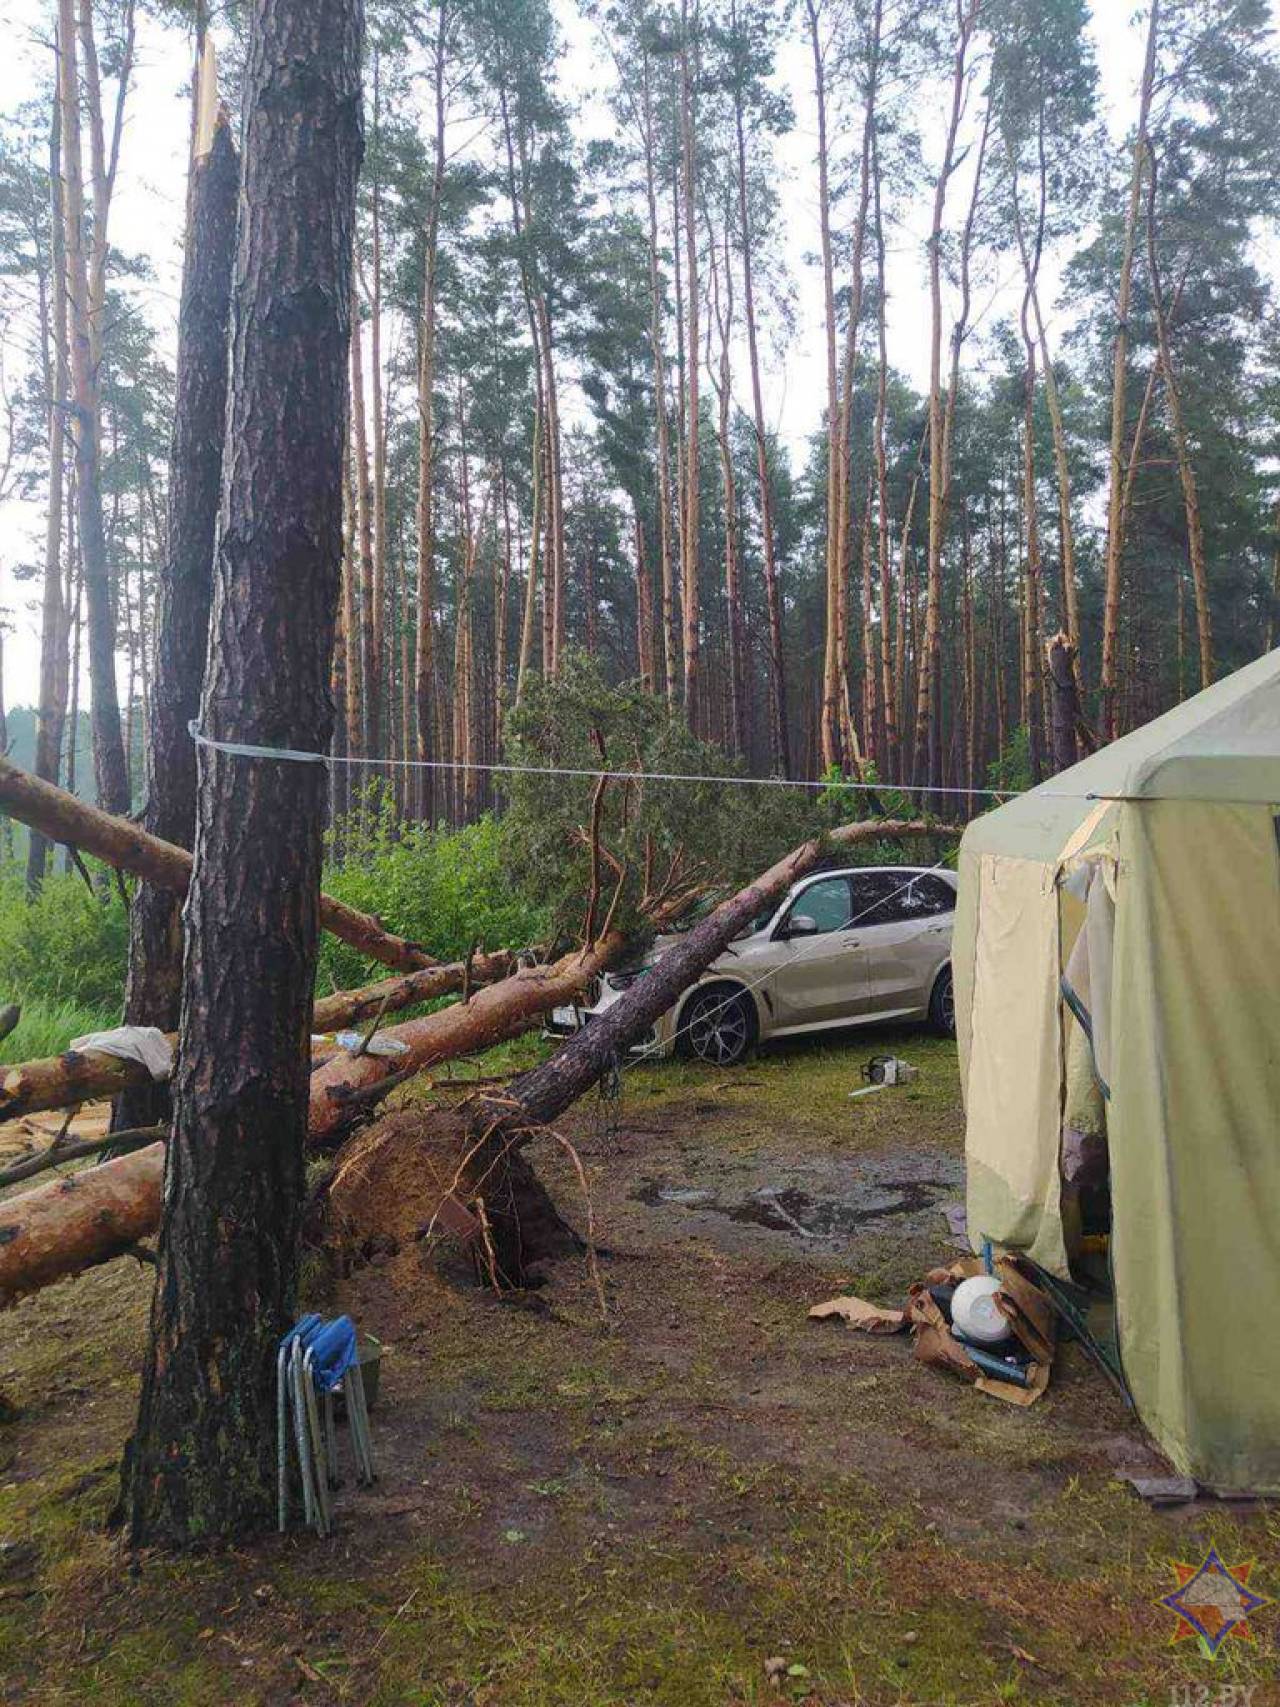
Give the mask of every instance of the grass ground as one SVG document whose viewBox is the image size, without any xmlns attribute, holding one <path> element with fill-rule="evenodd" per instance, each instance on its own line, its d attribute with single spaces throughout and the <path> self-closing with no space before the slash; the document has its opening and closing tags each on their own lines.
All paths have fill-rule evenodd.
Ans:
<svg viewBox="0 0 1280 1707">
<path fill-rule="evenodd" d="M 1063 1348 L 1045 1401 L 1023 1413 L 916 1364 L 905 1339 L 870 1339 L 806 1317 L 807 1305 L 844 1288 L 888 1302 L 949 1250 L 941 1205 L 960 1194 L 961 1124 L 952 1051 L 912 1032 L 773 1052 L 734 1074 L 669 1063 L 627 1073 L 620 1101 L 583 1104 L 571 1126 L 592 1193 L 610 1315 L 604 1325 L 583 1264 L 564 1264 L 540 1291 L 504 1304 L 425 1265 L 418 1251 L 380 1256 L 339 1283 L 334 1298 L 387 1344 L 375 1434 L 383 1475 L 372 1493 L 343 1490 L 340 1535 L 324 1544 L 297 1535 L 196 1558 L 126 1560 L 105 1525 L 134 1402 L 150 1276 L 125 1262 L 33 1298 L 3 1318 L 0 1385 L 22 1414 L 0 1428 L 0 1701 L 51 1703 L 401 1703 L 424 1707 L 717 1707 L 723 1703 L 907 1704 L 1020 1702 L 1159 1707 L 1185 1699 L 1275 1703 L 1280 1607 L 1260 1612 L 1253 1646 L 1233 1639 L 1210 1664 L 1153 1602 L 1174 1585 L 1172 1561 L 1198 1560 L 1212 1543 L 1230 1563 L 1256 1557 L 1255 1589 L 1280 1597 L 1280 1520 L 1274 1512 L 1202 1506 L 1152 1513 L 1114 1480 L 1117 1468 L 1154 1463 L 1142 1434 L 1072 1346 Z M 871 1050 L 897 1049 L 923 1069 L 916 1085 L 848 1101 Z M 570 1165 L 558 1153 L 539 1162 L 563 1204 L 581 1200 Z"/>
</svg>

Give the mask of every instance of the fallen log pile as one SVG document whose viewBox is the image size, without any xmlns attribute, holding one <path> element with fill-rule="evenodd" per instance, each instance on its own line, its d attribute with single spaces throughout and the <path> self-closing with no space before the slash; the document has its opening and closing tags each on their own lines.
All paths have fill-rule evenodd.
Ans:
<svg viewBox="0 0 1280 1707">
<path fill-rule="evenodd" d="M 494 1280 L 521 1286 L 535 1264 L 580 1242 L 559 1216 L 520 1149 L 548 1129 L 716 958 L 744 925 L 833 850 L 865 842 L 955 834 L 925 821 L 872 821 L 854 824 L 801 846 L 702 920 L 609 1010 L 536 1069 L 458 1106 L 421 1117 L 431 1129 L 430 1150 L 445 1160 L 408 1183 L 394 1156 L 408 1129 L 402 1116 L 380 1122 L 340 1155 L 331 1193 L 335 1215 L 351 1222 L 376 1213 L 381 1178 L 397 1202 L 397 1218 L 424 1227 L 446 1214 L 455 1227 L 482 1224 Z M 380 1032 L 408 1047 L 396 1057 L 343 1052 L 312 1072 L 309 1141 L 333 1147 L 391 1085 L 440 1063 L 490 1047 L 533 1027 L 551 1007 L 570 1002 L 626 951 L 627 937 L 607 922 L 598 939 L 552 963 L 509 971 L 510 956 L 483 956 L 461 966 L 431 968 L 316 1003 L 317 1026 L 358 1022 L 454 989 L 465 999 L 429 1015 Z M 44 1285 L 129 1251 L 158 1226 L 164 1173 L 164 1143 L 155 1144 L 0 1202 L 0 1309 Z M 55 1107 L 106 1094 L 122 1065 L 105 1057 L 68 1055 L 10 1070 L 0 1087 L 0 1114 Z M 690 895 L 669 893 L 648 908 L 649 921 L 662 926 L 687 906 Z"/>
<path fill-rule="evenodd" d="M 148 1082 L 147 1069 L 139 1064 L 97 1052 L 68 1050 L 61 1054 L 0 1069 L 0 1120 L 72 1105 L 76 1103 L 114 1098 L 127 1088 Z M 465 985 L 484 986 L 509 976 L 516 959 L 510 952 L 474 956 L 470 961 L 438 965 L 316 1000 L 313 1027 L 322 1034 L 462 991 Z M 168 1039 L 176 1047 L 176 1034 Z"/>
</svg>

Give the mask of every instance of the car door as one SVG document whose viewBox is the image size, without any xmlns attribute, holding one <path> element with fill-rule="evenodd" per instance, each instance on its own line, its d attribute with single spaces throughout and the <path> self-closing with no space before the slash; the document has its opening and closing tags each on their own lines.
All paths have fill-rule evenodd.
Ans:
<svg viewBox="0 0 1280 1707">
<path fill-rule="evenodd" d="M 770 951 L 776 967 L 769 986 L 775 1008 L 775 1022 L 778 1027 L 817 1024 L 846 1017 L 856 1011 L 862 982 L 856 954 L 848 942 L 851 899 L 848 876 L 819 877 L 797 893 L 775 929 Z M 789 936 L 791 919 L 797 917 L 811 918 L 817 928 L 815 933 Z"/>
<path fill-rule="evenodd" d="M 924 1012 L 927 1007 L 934 978 L 949 956 L 955 894 L 946 880 L 934 874 L 884 870 L 855 874 L 853 880 L 854 930 L 864 961 L 863 1012 L 869 1016 Z"/>
</svg>

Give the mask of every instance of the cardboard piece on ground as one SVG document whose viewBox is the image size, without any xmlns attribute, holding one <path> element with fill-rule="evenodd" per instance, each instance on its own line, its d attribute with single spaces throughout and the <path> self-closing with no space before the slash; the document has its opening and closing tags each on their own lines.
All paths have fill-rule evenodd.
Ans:
<svg viewBox="0 0 1280 1707">
<path fill-rule="evenodd" d="M 918 1283 L 910 1288 L 907 1311 L 911 1327 L 915 1357 L 929 1366 L 947 1370 L 973 1384 L 982 1372 L 955 1338 L 939 1307 L 930 1294 L 927 1285 Z"/>
<path fill-rule="evenodd" d="M 969 1258 L 929 1272 L 924 1282 L 911 1287 L 907 1309 L 917 1358 L 930 1366 L 945 1369 L 965 1379 L 982 1392 L 1023 1408 L 1036 1402 L 1049 1385 L 1057 1319 L 1047 1298 L 1017 1267 L 1014 1258 L 1000 1258 L 996 1265 L 1002 1288 L 1001 1309 L 1009 1321 L 1011 1332 L 1031 1355 L 1026 1386 L 985 1375 L 953 1334 L 928 1287 L 947 1285 L 986 1271 L 980 1259 Z"/>
<path fill-rule="evenodd" d="M 998 1259 L 995 1265 L 1001 1289 L 996 1299 L 997 1307 L 1007 1320 L 1011 1331 L 1038 1364 L 1051 1364 L 1056 1340 L 1056 1313 L 1049 1299 L 1019 1268 L 1015 1258 L 1005 1256 Z"/>
<path fill-rule="evenodd" d="M 1179 1475 L 1151 1476 L 1129 1472 L 1120 1472 L 1116 1479 L 1131 1486 L 1135 1493 L 1156 1507 L 1176 1506 L 1188 1503 L 1196 1499 L 1200 1491 L 1194 1478 Z"/>
<path fill-rule="evenodd" d="M 853 1295 L 847 1295 L 834 1298 L 811 1308 L 808 1313 L 811 1319 L 841 1318 L 852 1328 L 876 1335 L 896 1334 L 904 1329 L 907 1319 L 905 1312 L 879 1307 Z"/>
<path fill-rule="evenodd" d="M 1050 1373 L 1049 1364 L 1033 1362 L 1026 1367 L 1028 1385 L 1024 1386 L 982 1375 L 974 1383 L 977 1390 L 1022 1408 L 1028 1407 L 1039 1399 L 1047 1387 Z"/>
</svg>

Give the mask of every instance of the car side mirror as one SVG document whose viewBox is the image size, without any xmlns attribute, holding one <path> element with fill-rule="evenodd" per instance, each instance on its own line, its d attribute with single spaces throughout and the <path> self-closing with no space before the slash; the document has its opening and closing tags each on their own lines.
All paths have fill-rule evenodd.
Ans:
<svg viewBox="0 0 1280 1707">
<path fill-rule="evenodd" d="M 806 937 L 818 934 L 818 925 L 813 917 L 802 914 L 792 915 L 786 926 L 785 935 L 788 939 L 799 937 Z"/>
</svg>

